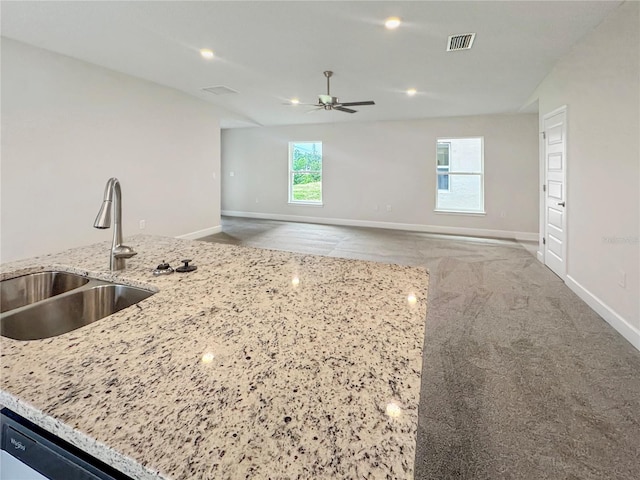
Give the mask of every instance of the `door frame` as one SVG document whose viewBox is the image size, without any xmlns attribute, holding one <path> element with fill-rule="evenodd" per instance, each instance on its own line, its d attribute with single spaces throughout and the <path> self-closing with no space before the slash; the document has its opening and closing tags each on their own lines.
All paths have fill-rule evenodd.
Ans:
<svg viewBox="0 0 640 480">
<path fill-rule="evenodd" d="M 564 118 L 563 133 L 564 137 L 563 152 L 564 169 L 563 170 L 563 184 L 565 200 L 567 199 L 569 190 L 567 182 L 569 165 L 568 160 L 568 106 L 565 104 L 543 115 L 540 124 L 540 143 L 542 147 L 540 150 L 540 156 L 542 180 L 542 185 L 540 189 L 541 200 L 540 203 L 542 210 L 540 219 L 541 229 L 540 241 L 538 255 L 539 260 L 546 266 L 546 245 L 542 242 L 548 237 L 547 226 L 547 192 L 548 180 L 547 175 L 548 171 L 547 166 L 545 122 L 549 118 L 564 112 Z M 571 206 L 568 201 L 564 209 L 564 235 L 563 250 L 564 270 L 561 275 L 555 272 L 562 280 L 566 282 L 568 267 L 568 239 L 569 213 Z"/>
</svg>

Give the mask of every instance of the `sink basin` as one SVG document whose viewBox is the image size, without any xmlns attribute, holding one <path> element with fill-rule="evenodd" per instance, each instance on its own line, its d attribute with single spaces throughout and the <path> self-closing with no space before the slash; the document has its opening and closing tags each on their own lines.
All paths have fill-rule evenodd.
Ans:
<svg viewBox="0 0 640 480">
<path fill-rule="evenodd" d="M 0 283 L 0 313 L 2 313 L 49 298 L 85 285 L 89 282 L 89 279 L 72 273 L 53 271 L 46 271 L 21 276 L 5 280 Z"/>
<path fill-rule="evenodd" d="M 19 276 L 0 282 L 0 335 L 18 340 L 33 340 L 47 338 L 66 333 L 101 319 L 148 298 L 153 292 L 131 286 L 113 283 L 66 272 L 56 271 L 46 271 Z"/>
<path fill-rule="evenodd" d="M 153 292 L 130 286 L 118 284 L 108 284 L 104 284 L 95 286 L 60 296 L 2 315 L 0 327 L 2 336 L 20 340 L 32 340 L 48 338 L 66 333 L 92 323 L 137 303 L 151 296 Z"/>
</svg>

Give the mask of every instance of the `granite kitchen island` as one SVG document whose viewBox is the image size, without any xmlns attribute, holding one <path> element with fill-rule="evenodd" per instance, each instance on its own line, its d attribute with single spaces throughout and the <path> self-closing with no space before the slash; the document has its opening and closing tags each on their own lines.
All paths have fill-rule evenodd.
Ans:
<svg viewBox="0 0 640 480">
<path fill-rule="evenodd" d="M 143 479 L 413 479 L 413 474 L 428 278 L 425 269 L 150 236 L 137 235 L 126 240 L 139 254 L 128 261 L 126 270 L 112 274 L 107 267 L 110 241 L 2 266 L 2 279 L 34 271 L 58 269 L 155 290 L 156 294 L 131 307 L 72 332 L 44 340 L 20 341 L 2 337 L 1 404 L 134 478 Z M 195 272 L 153 277 L 151 270 L 164 260 L 175 266 L 189 257 L 198 268 Z"/>
</svg>

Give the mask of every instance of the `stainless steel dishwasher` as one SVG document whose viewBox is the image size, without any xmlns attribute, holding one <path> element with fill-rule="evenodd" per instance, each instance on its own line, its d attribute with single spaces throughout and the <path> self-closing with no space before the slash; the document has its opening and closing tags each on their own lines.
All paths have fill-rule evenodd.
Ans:
<svg viewBox="0 0 640 480">
<path fill-rule="evenodd" d="M 1 419 L 1 441 L 0 480 L 132 480 L 131 478 L 119 472 L 66 442 L 58 438 L 8 409 L 4 408 L 0 411 Z"/>
</svg>

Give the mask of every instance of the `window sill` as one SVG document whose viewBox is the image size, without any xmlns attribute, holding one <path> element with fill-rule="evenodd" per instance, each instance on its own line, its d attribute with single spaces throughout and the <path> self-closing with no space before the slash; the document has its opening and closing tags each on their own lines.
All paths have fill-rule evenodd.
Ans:
<svg viewBox="0 0 640 480">
<path fill-rule="evenodd" d="M 302 202 L 298 201 L 296 202 L 288 201 L 288 205 L 301 206 L 302 206 L 323 207 L 323 203 L 311 202 Z"/>
<path fill-rule="evenodd" d="M 466 216 L 486 216 L 486 212 L 484 211 L 464 211 L 444 210 L 440 210 L 436 209 L 433 211 L 437 214 L 459 215 Z"/>
</svg>

